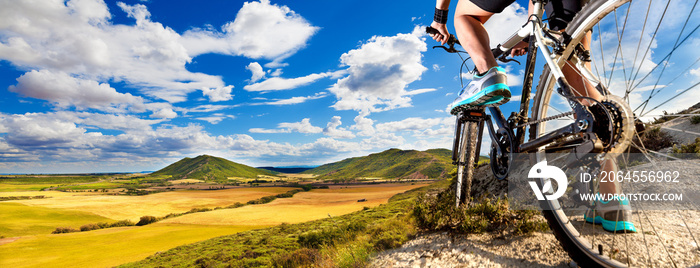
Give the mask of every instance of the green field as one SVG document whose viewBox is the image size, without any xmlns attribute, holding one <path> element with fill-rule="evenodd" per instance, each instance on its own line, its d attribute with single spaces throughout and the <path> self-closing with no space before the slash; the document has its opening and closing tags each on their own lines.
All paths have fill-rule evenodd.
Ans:
<svg viewBox="0 0 700 268">
<path fill-rule="evenodd" d="M 10 237 L 43 234 L 49 234 L 57 227 L 71 227 L 78 228 L 82 225 L 89 223 L 104 222 L 112 222 L 110 219 L 87 212 L 73 210 L 50 208 L 34 206 L 29 206 L 13 202 L 5 201 L 0 203 L 0 209 L 2 217 L 0 217 L 0 236 Z"/>
<path fill-rule="evenodd" d="M 24 184 L 4 183 L 0 183 L 0 192 L 11 192 L 32 191 L 39 191 L 45 188 L 51 187 L 53 186 L 57 186 L 57 184 Z"/>
<path fill-rule="evenodd" d="M 0 245 L 0 267 L 109 267 L 143 259 L 148 256 L 174 247 L 223 235 L 228 235 L 247 230 L 264 227 L 265 226 L 218 226 L 196 225 L 166 224 L 156 223 L 148 226 L 111 228 L 93 231 L 53 235 L 49 234 L 23 238 L 11 243 Z"/>
</svg>

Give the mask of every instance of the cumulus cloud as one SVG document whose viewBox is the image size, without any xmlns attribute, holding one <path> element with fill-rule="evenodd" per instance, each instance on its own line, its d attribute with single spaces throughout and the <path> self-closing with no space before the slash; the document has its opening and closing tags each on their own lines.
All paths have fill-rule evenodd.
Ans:
<svg viewBox="0 0 700 268">
<path fill-rule="evenodd" d="M 85 109 L 89 108 L 103 110 L 107 109 L 112 110 L 117 110 L 118 106 L 137 106 L 142 107 L 144 104 L 144 99 L 127 93 L 119 93 L 107 83 L 100 83 L 96 81 L 71 77 L 70 75 L 62 72 L 54 72 L 47 70 L 38 71 L 34 70 L 24 74 L 17 79 L 18 84 L 14 86 L 10 86 L 9 90 L 20 94 L 24 96 L 39 99 L 50 101 L 59 107 L 66 108 L 71 106 L 81 109 Z"/>
<path fill-rule="evenodd" d="M 277 60 L 283 59 L 305 46 L 306 42 L 318 29 L 286 6 L 271 5 L 269 0 L 262 0 L 258 2 L 246 2 L 238 12 L 235 20 L 222 26 L 220 32 L 209 29 L 192 29 L 183 34 L 182 41 L 191 57 L 207 53 L 217 53 L 231 55 L 240 55 L 255 59 L 263 58 Z"/>
<path fill-rule="evenodd" d="M 0 10 L 0 60 L 6 60 L 23 69 L 47 70 L 53 73 L 64 73 L 76 78 L 99 81 L 103 84 L 107 81 L 123 82 L 139 89 L 146 95 L 172 102 L 184 102 L 190 92 L 203 89 L 211 101 L 231 100 L 229 86 L 225 85 L 221 77 L 188 71 L 185 66 L 193 57 L 206 53 L 218 53 L 230 55 L 240 55 L 252 58 L 279 59 L 289 56 L 304 46 L 310 37 L 318 28 L 310 25 L 306 20 L 285 6 L 272 5 L 267 1 L 245 3 L 233 21 L 223 25 L 221 32 L 198 29 L 191 30 L 181 35 L 170 28 L 152 20 L 147 7 L 141 4 L 129 5 L 118 1 L 118 7 L 135 21 L 135 25 L 112 24 L 108 6 L 102 0 L 49 0 L 40 5 L 24 1 L 5 1 Z M 260 69 L 256 69 L 253 78 L 258 79 Z"/>
<path fill-rule="evenodd" d="M 323 133 L 326 135 L 334 138 L 351 139 L 356 137 L 352 132 L 343 128 L 337 128 L 342 124 L 340 116 L 334 116 L 331 120 L 323 130 Z"/>
<path fill-rule="evenodd" d="M 305 118 L 298 122 L 293 122 L 289 123 L 287 122 L 279 123 L 277 129 L 271 129 L 253 128 L 249 129 L 249 132 L 254 133 L 290 133 L 295 132 L 309 134 L 321 133 L 323 130 L 322 128 L 314 126 L 310 123 L 310 118 Z"/>
<path fill-rule="evenodd" d="M 224 86 L 226 87 L 210 88 L 202 88 L 202 93 L 210 99 L 210 101 L 215 102 L 231 100 L 234 96 L 231 94 L 233 86 Z"/>
<path fill-rule="evenodd" d="M 341 63 L 347 67 L 348 76 L 340 79 L 329 89 L 339 99 L 333 106 L 336 110 L 381 111 L 410 106 L 411 99 L 406 89 L 408 84 L 419 79 L 422 73 L 428 69 L 421 64 L 422 52 L 427 50 L 426 45 L 419 30 L 409 34 L 399 34 L 391 37 L 381 36 L 374 36 L 359 48 L 349 51 L 341 56 Z"/>
<path fill-rule="evenodd" d="M 251 71 L 252 75 L 250 82 L 254 83 L 263 78 L 264 78 L 265 74 L 265 73 L 261 65 L 257 62 L 252 62 L 245 68 L 250 71 Z"/>
</svg>

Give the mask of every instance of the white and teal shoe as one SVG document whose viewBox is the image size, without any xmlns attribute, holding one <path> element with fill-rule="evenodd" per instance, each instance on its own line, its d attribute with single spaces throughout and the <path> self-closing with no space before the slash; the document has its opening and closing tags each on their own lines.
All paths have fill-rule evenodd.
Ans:
<svg viewBox="0 0 700 268">
<path fill-rule="evenodd" d="M 457 114 L 460 110 L 472 108 L 478 106 L 498 106 L 507 102 L 510 100 L 511 94 L 508 86 L 507 85 L 507 77 L 504 69 L 500 67 L 492 67 L 486 74 L 479 76 L 480 75 L 475 75 L 472 81 L 460 91 L 459 96 L 450 104 L 451 114 Z"/>
<path fill-rule="evenodd" d="M 603 202 L 599 200 L 595 201 L 595 208 L 587 210 L 584 216 L 586 222 L 590 223 L 601 224 L 606 231 L 613 232 L 637 232 L 637 231 L 634 225 L 631 221 L 631 217 L 629 201 L 625 199 L 621 201 L 617 198 Z"/>
</svg>

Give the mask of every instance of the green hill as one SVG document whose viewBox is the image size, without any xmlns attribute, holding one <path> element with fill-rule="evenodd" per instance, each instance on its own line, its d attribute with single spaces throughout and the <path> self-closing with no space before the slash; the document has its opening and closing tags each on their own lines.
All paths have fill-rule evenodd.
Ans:
<svg viewBox="0 0 700 268">
<path fill-rule="evenodd" d="M 383 152 L 369 155 L 364 157 L 349 158 L 341 161 L 320 166 L 317 168 L 303 172 L 319 175 L 318 179 L 331 180 L 351 180 L 356 178 L 369 177 L 378 177 L 390 179 L 429 179 L 446 178 L 453 167 L 451 159 L 451 151 L 444 149 L 435 149 L 424 151 L 390 149 Z"/>
<path fill-rule="evenodd" d="M 267 170 L 259 169 L 237 163 L 221 158 L 205 155 L 201 155 L 195 158 L 185 158 L 162 169 L 150 174 L 154 176 L 165 175 L 169 175 L 176 179 L 189 179 L 212 180 L 225 180 L 229 177 L 235 177 L 256 178 L 260 175 L 274 175 L 274 173 Z"/>
</svg>

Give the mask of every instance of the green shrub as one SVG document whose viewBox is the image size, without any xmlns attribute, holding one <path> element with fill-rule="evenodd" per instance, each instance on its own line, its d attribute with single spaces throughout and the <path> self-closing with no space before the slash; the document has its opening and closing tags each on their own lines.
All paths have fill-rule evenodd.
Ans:
<svg viewBox="0 0 700 268">
<path fill-rule="evenodd" d="M 122 220 L 120 221 L 114 222 L 109 225 L 110 228 L 117 227 L 133 226 L 135 225 L 132 221 L 128 220 Z"/>
<path fill-rule="evenodd" d="M 309 185 L 302 185 L 301 188 L 305 191 L 309 191 L 313 189 L 313 186 Z"/>
<path fill-rule="evenodd" d="M 303 191 L 300 189 L 296 189 L 280 194 L 279 194 L 274 197 L 279 198 L 289 198 L 293 197 L 293 195 L 297 193 Z"/>
<path fill-rule="evenodd" d="M 665 132 L 661 131 L 661 127 L 652 127 L 645 130 L 641 137 L 641 143 L 638 135 L 633 138 L 633 143 L 638 146 L 636 147 L 648 149 L 646 150 L 658 151 L 664 148 L 672 147 L 676 142 L 674 138 L 670 135 Z M 638 153 L 640 152 L 634 145 L 630 150 L 631 153 Z"/>
<path fill-rule="evenodd" d="M 519 235 L 525 234 L 529 234 L 535 232 L 545 232 L 550 229 L 548 225 L 545 221 L 536 219 L 540 212 L 535 210 L 519 210 L 515 211 L 517 220 L 515 221 L 514 230 L 514 234 Z"/>
<path fill-rule="evenodd" d="M 322 256 L 319 250 L 315 249 L 305 248 L 301 248 L 290 252 L 286 252 L 277 255 L 272 258 L 272 266 L 285 268 L 292 267 L 308 267 L 313 265 L 321 260 Z"/>
<path fill-rule="evenodd" d="M 101 229 L 102 229 L 98 224 L 90 223 L 92 224 L 87 224 L 80 227 L 80 230 L 81 232 L 94 230 Z"/>
<path fill-rule="evenodd" d="M 257 204 L 263 204 L 271 202 L 277 198 L 276 196 L 266 196 L 255 200 L 251 200 L 246 203 L 252 205 Z"/>
<path fill-rule="evenodd" d="M 342 238 L 342 234 L 339 230 L 335 229 L 327 230 L 314 231 L 311 231 L 303 233 L 298 236 L 297 242 L 304 247 L 313 248 L 317 249 L 324 245 L 333 245 Z"/>
<path fill-rule="evenodd" d="M 245 206 L 245 204 L 238 202 L 235 203 L 226 207 L 227 208 L 236 208 L 240 207 Z"/>
<path fill-rule="evenodd" d="M 691 119 L 690 120 L 691 124 L 696 124 L 700 123 L 700 116 L 693 116 L 689 118 Z"/>
<path fill-rule="evenodd" d="M 135 226 L 141 226 L 157 222 L 158 220 L 159 219 L 154 216 L 141 216 L 139 222 L 135 224 L 137 225 Z"/>
<path fill-rule="evenodd" d="M 186 214 L 195 213 L 211 211 L 213 210 L 210 208 L 194 208 L 190 209 L 190 210 L 186 212 Z"/>
<path fill-rule="evenodd" d="M 397 219 L 392 219 L 385 222 L 381 225 L 374 226 L 370 231 L 372 238 L 372 246 L 377 250 L 385 250 L 399 247 L 400 246 L 411 238 L 415 233 L 415 228 L 405 221 Z"/>
<path fill-rule="evenodd" d="M 683 158 L 695 158 L 693 159 L 700 157 L 700 137 L 696 138 L 694 142 L 677 147 L 674 145 L 672 149 L 672 153 L 671 155 L 676 157 Z"/>
<path fill-rule="evenodd" d="M 424 195 L 419 197 L 413 211 L 413 215 L 416 220 L 416 224 L 419 228 L 430 231 L 436 231 L 440 230 L 460 232 L 461 233 L 479 233 L 499 231 L 510 231 L 516 234 L 525 234 L 534 231 L 541 231 L 545 230 L 546 222 L 534 216 L 538 213 L 528 214 L 530 212 L 510 211 L 507 200 L 503 199 L 492 200 L 487 198 L 483 198 L 478 202 L 472 202 L 468 206 L 463 205 L 458 208 L 455 207 L 455 196 L 453 192 L 453 186 L 435 195 Z"/>
<path fill-rule="evenodd" d="M 78 232 L 79 230 L 69 227 L 58 227 L 51 233 L 53 234 L 70 233 L 74 232 Z"/>
</svg>

